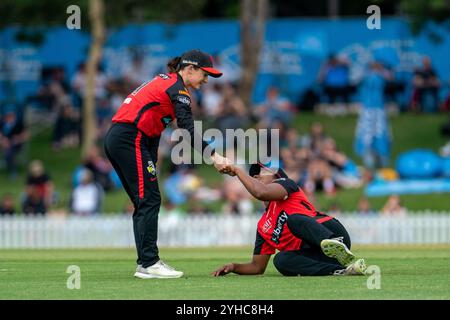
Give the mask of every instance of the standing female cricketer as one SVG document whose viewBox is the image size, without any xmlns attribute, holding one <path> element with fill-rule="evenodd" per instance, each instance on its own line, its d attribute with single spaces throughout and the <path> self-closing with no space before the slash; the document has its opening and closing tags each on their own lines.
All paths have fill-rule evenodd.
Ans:
<svg viewBox="0 0 450 320">
<path fill-rule="evenodd" d="M 157 244 L 158 218 L 161 200 L 157 179 L 155 166 L 160 136 L 165 127 L 175 119 L 179 128 L 185 129 L 189 132 L 192 147 L 194 147 L 194 140 L 202 138 L 194 136 L 194 124 L 190 105 L 191 99 L 187 88 L 199 89 L 203 84 L 208 82 L 208 76 L 219 77 L 223 74 L 213 67 L 213 62 L 210 55 L 198 50 L 191 50 L 173 59 L 167 64 L 168 73 L 158 75 L 151 80 L 144 83 L 128 96 L 112 119 L 113 124 L 105 137 L 105 153 L 111 162 L 135 208 L 133 216 L 133 227 L 137 251 L 137 267 L 135 277 L 144 279 L 153 278 L 177 278 L 182 276 L 183 272 L 177 271 L 160 260 Z M 220 169 L 227 160 L 215 152 L 203 139 L 200 154 L 207 153 L 211 158 L 216 168 Z"/>
<path fill-rule="evenodd" d="M 294 181 L 290 179 L 282 169 L 267 167 L 260 163 L 250 165 L 249 175 L 239 168 L 231 164 L 224 167 L 220 172 L 236 175 L 249 192 L 256 198 L 265 202 L 266 210 L 258 223 L 255 246 L 252 261 L 244 264 L 232 263 L 225 265 L 211 274 L 215 276 L 225 275 L 231 272 L 242 275 L 264 274 L 271 255 L 277 250 L 281 251 L 274 257 L 274 265 L 281 274 L 288 276 L 365 275 L 366 266 L 363 259 L 357 259 L 349 249 L 351 245 L 349 235 L 346 230 L 337 219 L 317 211 Z"/>
</svg>

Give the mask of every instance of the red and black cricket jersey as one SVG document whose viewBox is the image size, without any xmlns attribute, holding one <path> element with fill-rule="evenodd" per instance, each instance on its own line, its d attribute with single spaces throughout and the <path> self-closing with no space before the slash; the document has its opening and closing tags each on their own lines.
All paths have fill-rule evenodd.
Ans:
<svg viewBox="0 0 450 320">
<path fill-rule="evenodd" d="M 314 217 L 319 224 L 334 218 L 317 211 L 314 207 L 308 200 L 306 196 L 299 186 L 291 179 L 282 178 L 274 181 L 274 183 L 278 183 L 284 187 L 288 193 L 288 197 L 284 200 L 278 201 L 270 201 L 264 213 L 258 222 L 254 253 L 255 255 L 264 254 L 274 254 L 275 250 L 284 251 L 294 251 L 300 249 L 302 241 L 301 239 L 293 235 L 287 226 L 288 217 L 294 214 L 301 214 Z"/>
<path fill-rule="evenodd" d="M 176 73 L 171 73 L 167 74 L 160 74 L 148 81 L 144 83 L 132 92 L 124 101 L 121 106 L 112 119 L 112 123 L 127 123 L 134 124 L 142 133 L 151 138 L 159 137 L 164 129 L 176 118 L 178 127 L 186 130 L 190 133 L 191 139 L 191 144 L 194 148 L 194 124 L 190 105 L 191 101 L 190 95 L 180 75 Z M 202 148 L 201 152 L 209 145 L 202 139 Z"/>
</svg>

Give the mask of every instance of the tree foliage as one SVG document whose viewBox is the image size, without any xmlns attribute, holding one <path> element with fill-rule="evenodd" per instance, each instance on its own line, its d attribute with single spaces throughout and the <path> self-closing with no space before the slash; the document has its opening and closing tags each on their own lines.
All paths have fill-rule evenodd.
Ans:
<svg viewBox="0 0 450 320">
<path fill-rule="evenodd" d="M 238 19 L 240 15 L 240 0 L 177 0 L 171 3 L 166 0 L 107 0 L 105 4 L 105 12 L 106 26 L 110 27 L 119 26 L 130 23 L 143 23 L 153 21 L 157 21 L 173 23 L 183 22 L 201 19 L 230 18 Z M 88 31 L 90 27 L 87 16 L 89 0 L 0 0 L 0 10 L 2 17 L 0 21 L 0 28 L 10 25 L 33 26 L 41 26 L 64 25 L 67 19 L 66 8 L 70 5 L 74 4 L 80 7 L 82 14 L 82 29 Z M 433 20 L 437 22 L 445 21 L 450 15 L 450 0 L 339 0 L 338 5 L 339 16 L 366 16 L 365 8 L 371 4 L 380 5 L 383 15 L 405 14 L 411 18 L 413 32 L 421 31 L 426 21 Z M 281 1 L 271 0 L 269 16 L 274 17 L 319 16 L 327 16 L 328 10 L 328 0 L 305 1 L 291 0 L 285 0 Z"/>
<path fill-rule="evenodd" d="M 81 11 L 87 13 L 88 0 L 41 0 L 37 1 L 33 0 L 0 0 L 0 11 L 2 14 L 2 19 L 0 19 L 0 28 L 12 25 L 28 26 L 44 26 L 65 25 L 68 16 L 66 12 L 67 7 L 73 4 L 80 6 Z"/>
<path fill-rule="evenodd" d="M 446 0 L 401 0 L 401 6 L 402 10 L 409 16 L 411 17 L 411 27 L 414 34 L 420 32 L 428 21 L 432 20 L 436 22 L 441 23 L 448 20 L 450 16 L 450 1 Z"/>
<path fill-rule="evenodd" d="M 107 26 L 119 26 L 131 23 L 143 23 L 151 21 L 160 21 L 174 23 L 189 21 L 205 18 L 205 14 L 215 12 L 210 1 L 204 0 L 178 0 L 173 4 L 166 1 L 168 0 L 115 0 L 113 1 L 105 1 L 105 20 Z M 2 0 L 0 3 L 0 12 L 5 13 L 0 21 L 0 28 L 11 25 L 30 26 L 46 26 L 65 25 L 68 16 L 66 12 L 67 7 L 71 5 L 77 5 L 81 8 L 83 28 L 90 29 L 90 22 L 88 18 L 88 12 L 89 0 Z M 220 2 L 217 9 L 224 12 L 232 12 L 236 0 L 227 2 L 213 1 L 212 2 Z M 222 10 L 225 6 L 230 9 Z"/>
</svg>

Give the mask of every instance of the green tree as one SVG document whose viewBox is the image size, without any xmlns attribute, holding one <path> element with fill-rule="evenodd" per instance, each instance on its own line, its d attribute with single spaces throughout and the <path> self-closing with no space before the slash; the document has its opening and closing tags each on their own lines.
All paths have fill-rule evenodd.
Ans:
<svg viewBox="0 0 450 320">
<path fill-rule="evenodd" d="M 411 18 L 411 27 L 412 31 L 416 34 L 420 32 L 428 21 L 432 20 L 438 23 L 449 21 L 450 13 L 450 1 L 446 0 L 401 0 L 401 8 L 405 14 Z M 448 28 L 450 28 L 450 24 L 447 24 Z"/>
<path fill-rule="evenodd" d="M 105 29 L 104 8 L 104 4 L 103 0 L 89 0 L 89 18 L 91 25 L 91 43 L 86 68 L 86 94 L 83 100 L 83 131 L 82 154 L 86 155 L 93 146 L 95 146 L 97 138 L 96 125 L 95 100 L 95 83 L 98 67 L 100 63 L 103 46 L 106 36 Z"/>
<path fill-rule="evenodd" d="M 241 13 L 240 22 L 241 26 L 240 30 L 241 34 L 241 65 L 242 75 L 239 87 L 239 94 L 246 107 L 250 109 L 251 103 L 251 97 L 253 90 L 256 75 L 258 72 L 260 52 L 263 46 L 264 41 L 265 25 L 268 9 L 268 0 L 241 0 Z"/>
</svg>

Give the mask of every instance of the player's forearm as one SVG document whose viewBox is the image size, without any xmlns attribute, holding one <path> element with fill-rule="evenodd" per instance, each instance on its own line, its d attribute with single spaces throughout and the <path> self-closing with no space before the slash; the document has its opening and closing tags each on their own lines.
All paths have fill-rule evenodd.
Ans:
<svg viewBox="0 0 450 320">
<path fill-rule="evenodd" d="M 263 274 L 264 272 L 265 271 L 256 264 L 251 262 L 252 263 L 240 264 L 233 263 L 235 269 L 231 272 L 241 275 L 254 275 Z"/>
<path fill-rule="evenodd" d="M 251 195 L 258 199 L 260 199 L 262 196 L 266 187 L 265 185 L 254 178 L 250 177 L 246 172 L 239 168 L 236 168 L 235 172 L 239 179 L 247 190 L 248 190 Z"/>
<path fill-rule="evenodd" d="M 205 149 L 209 147 L 210 153 L 206 156 L 212 156 L 216 151 L 205 141 L 202 138 L 199 134 L 195 132 L 194 120 L 192 114 L 192 112 L 189 106 L 177 104 L 175 107 L 175 115 L 177 120 L 177 124 L 178 128 L 186 130 L 189 134 L 192 149 L 197 150 L 203 156 Z M 201 141 L 201 146 L 195 143 L 197 140 Z"/>
</svg>

